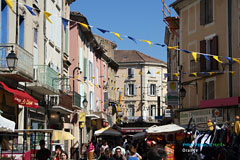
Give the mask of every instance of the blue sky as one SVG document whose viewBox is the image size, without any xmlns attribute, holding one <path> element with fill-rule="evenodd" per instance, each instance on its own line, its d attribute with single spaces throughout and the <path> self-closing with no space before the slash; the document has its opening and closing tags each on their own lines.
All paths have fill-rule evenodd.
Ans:
<svg viewBox="0 0 240 160">
<path fill-rule="evenodd" d="M 78 11 L 84 15 L 88 19 L 88 23 L 92 26 L 119 33 L 120 35 L 125 35 L 133 37 L 137 39 L 149 40 L 149 41 L 157 43 L 164 44 L 165 24 L 163 21 L 163 14 L 161 10 L 163 6 L 161 0 L 153 0 L 149 1 L 143 0 L 82 0 L 75 0 L 77 1 L 71 4 L 71 11 Z M 151 48 L 146 42 L 137 41 L 137 44 L 125 37 L 122 36 L 123 40 L 120 40 L 111 33 L 107 33 L 103 34 L 95 28 L 92 28 L 92 32 L 105 38 L 116 43 L 119 50 L 137 50 L 143 53 L 166 62 L 167 58 L 166 47 L 162 47 L 154 45 L 153 44 Z M 165 0 L 167 5 L 167 6 L 176 0 Z M 173 9 L 169 8 L 172 13 L 172 16 L 176 16 Z"/>
</svg>

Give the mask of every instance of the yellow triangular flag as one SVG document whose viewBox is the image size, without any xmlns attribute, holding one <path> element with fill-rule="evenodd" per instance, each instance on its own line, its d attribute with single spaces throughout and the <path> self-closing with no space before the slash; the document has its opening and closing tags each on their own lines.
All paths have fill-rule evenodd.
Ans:
<svg viewBox="0 0 240 160">
<path fill-rule="evenodd" d="M 197 73 L 195 72 L 193 73 L 192 74 L 196 77 L 197 77 Z"/>
<path fill-rule="evenodd" d="M 139 71 L 139 75 L 143 74 L 141 73 L 143 72 Z"/>
<path fill-rule="evenodd" d="M 235 71 L 230 72 L 232 73 L 233 76 L 235 73 Z"/>
<path fill-rule="evenodd" d="M 179 47 L 180 46 L 168 46 L 168 49 L 173 50 Z"/>
<path fill-rule="evenodd" d="M 90 77 L 93 79 L 95 79 L 95 77 Z"/>
<path fill-rule="evenodd" d="M 57 73 L 57 77 L 59 77 L 59 73 Z"/>
<path fill-rule="evenodd" d="M 179 74 L 178 73 L 174 73 L 174 74 L 177 78 Z"/>
<path fill-rule="evenodd" d="M 120 34 L 114 32 L 110 32 L 112 33 L 118 38 L 121 40 L 123 40 L 120 36 Z"/>
<path fill-rule="evenodd" d="M 89 30 L 89 26 L 83 23 L 80 23 L 80 25 L 88 30 Z"/>
<path fill-rule="evenodd" d="M 223 62 L 219 60 L 218 56 L 214 56 L 212 57 L 220 63 L 224 63 Z"/>
<path fill-rule="evenodd" d="M 78 79 L 80 77 L 78 76 L 74 77 Z"/>
<path fill-rule="evenodd" d="M 48 12 L 44 11 L 44 14 L 47 20 L 51 23 L 53 22 L 48 18 L 52 15 L 52 14 Z"/>
<path fill-rule="evenodd" d="M 197 61 L 197 53 L 196 52 L 192 52 L 192 55 L 195 61 L 196 63 Z"/>
<path fill-rule="evenodd" d="M 147 40 L 140 40 L 147 43 L 148 43 L 151 48 L 151 42 Z"/>
<path fill-rule="evenodd" d="M 117 112 L 120 112 L 120 105 L 118 105 Z"/>
<path fill-rule="evenodd" d="M 5 0 L 5 1 L 11 10 L 13 11 L 13 0 Z"/>
<path fill-rule="evenodd" d="M 96 84 L 95 86 L 98 88 L 100 87 Z"/>
<path fill-rule="evenodd" d="M 232 58 L 232 60 L 233 60 L 239 64 L 240 64 L 240 60 L 236 58 Z"/>
<path fill-rule="evenodd" d="M 214 73 L 215 72 L 209 72 L 209 73 L 211 77 Z"/>
<path fill-rule="evenodd" d="M 126 77 L 127 76 L 123 74 L 122 77 Z"/>
<path fill-rule="evenodd" d="M 160 74 L 160 71 L 157 71 L 156 74 Z"/>
</svg>

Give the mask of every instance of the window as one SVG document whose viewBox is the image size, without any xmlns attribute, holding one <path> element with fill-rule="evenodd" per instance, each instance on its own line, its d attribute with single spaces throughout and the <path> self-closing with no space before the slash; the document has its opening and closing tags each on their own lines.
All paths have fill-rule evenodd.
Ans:
<svg viewBox="0 0 240 160">
<path fill-rule="evenodd" d="M 136 85 L 134 84 L 125 84 L 125 96 L 135 96 L 136 94 Z"/>
<path fill-rule="evenodd" d="M 200 51 L 201 53 L 205 53 L 218 56 L 218 36 L 214 36 L 212 39 L 204 40 L 200 41 Z M 212 55 L 210 58 L 208 55 L 209 61 L 208 60 L 207 61 L 205 57 L 201 55 L 200 58 L 200 71 L 203 72 L 210 71 L 214 71 L 218 70 L 218 62 L 214 59 L 213 59 Z"/>
<path fill-rule="evenodd" d="M 93 77 L 92 79 L 93 75 L 93 66 L 91 61 L 89 61 L 89 81 L 93 82 Z"/>
<path fill-rule="evenodd" d="M 156 91 L 157 93 L 156 84 L 148 84 L 148 96 L 155 96 L 157 95 Z"/>
<path fill-rule="evenodd" d="M 38 43 L 37 45 L 38 39 L 38 31 L 35 27 L 34 29 L 34 36 L 33 40 L 34 38 L 33 52 L 33 56 L 34 64 L 33 62 L 34 67 L 36 65 L 38 65 Z"/>
<path fill-rule="evenodd" d="M 128 78 L 133 78 L 134 76 L 134 68 L 128 68 Z"/>
<path fill-rule="evenodd" d="M 205 25 L 210 23 L 213 22 L 213 0 L 201 0 L 200 3 L 200 25 Z"/>
<path fill-rule="evenodd" d="M 150 111 L 149 116 L 151 116 L 155 117 L 156 115 L 156 105 L 150 105 Z"/>
<path fill-rule="evenodd" d="M 9 29 L 8 24 L 9 26 L 8 19 L 8 12 L 9 8 L 6 2 L 2 0 L 1 3 L 1 28 L 0 32 L 1 34 L 1 38 L 0 43 L 8 43 L 8 31 L 9 33 L 8 27 Z"/>
<path fill-rule="evenodd" d="M 23 49 L 24 47 L 24 17 L 22 16 L 20 16 L 19 29 L 19 44 Z"/>
<path fill-rule="evenodd" d="M 206 100 L 215 99 L 215 81 L 213 80 L 206 82 L 203 83 L 203 99 Z"/>
<path fill-rule="evenodd" d="M 135 113 L 134 105 L 128 105 L 128 115 L 126 116 L 130 117 L 133 117 Z"/>
<path fill-rule="evenodd" d="M 34 44 L 38 44 L 38 31 L 35 27 L 34 30 Z"/>
<path fill-rule="evenodd" d="M 194 59 L 190 61 L 190 71 L 191 73 L 196 72 L 200 72 L 200 58 L 197 58 L 197 62 L 196 63 Z"/>
</svg>

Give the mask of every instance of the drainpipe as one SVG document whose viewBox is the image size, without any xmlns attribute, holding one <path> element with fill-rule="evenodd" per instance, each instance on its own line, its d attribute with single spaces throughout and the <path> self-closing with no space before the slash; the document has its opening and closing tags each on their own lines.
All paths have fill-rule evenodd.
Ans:
<svg viewBox="0 0 240 160">
<path fill-rule="evenodd" d="M 143 81 L 142 78 L 143 80 L 142 74 L 143 76 L 142 72 L 143 74 L 143 68 L 142 64 L 140 64 L 141 68 L 141 118 L 143 121 L 143 92 L 142 81 Z"/>
<path fill-rule="evenodd" d="M 232 0 L 228 0 L 228 57 L 232 57 Z M 231 73 L 232 69 L 232 65 L 230 62 L 229 67 L 229 72 L 230 70 L 229 75 L 229 97 L 232 97 L 233 96 L 232 89 L 232 75 Z"/>
<path fill-rule="evenodd" d="M 46 65 L 46 50 L 47 52 L 46 47 L 47 40 L 46 37 L 47 37 L 46 34 L 46 20 L 47 19 L 43 18 L 43 27 L 44 41 L 44 65 Z M 46 10 L 46 0 L 44 0 L 44 10 Z"/>
<path fill-rule="evenodd" d="M 18 44 L 18 0 L 16 0 L 16 32 L 15 39 L 15 43 Z"/>
</svg>

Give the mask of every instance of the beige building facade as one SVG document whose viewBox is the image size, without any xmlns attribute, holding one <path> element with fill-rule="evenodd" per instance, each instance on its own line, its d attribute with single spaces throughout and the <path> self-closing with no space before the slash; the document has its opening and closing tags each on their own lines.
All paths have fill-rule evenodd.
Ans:
<svg viewBox="0 0 240 160">
<path fill-rule="evenodd" d="M 213 58 L 213 56 L 208 56 L 209 60 L 202 55 L 198 54 L 197 57 L 197 62 L 195 62 L 191 53 L 187 53 L 183 51 L 180 52 L 180 66 L 182 69 L 180 74 L 181 78 L 181 82 L 186 90 L 186 95 L 182 102 L 182 109 L 187 110 L 202 109 L 206 112 L 199 112 L 199 117 L 195 119 L 196 123 L 206 123 L 208 119 L 213 119 L 219 121 L 219 122 L 233 120 L 235 115 L 239 113 L 238 106 L 239 102 L 238 98 L 239 94 L 239 83 L 239 64 L 228 61 L 225 57 L 238 57 L 235 53 L 239 52 L 239 45 L 236 44 L 237 40 L 237 33 L 239 29 L 236 27 L 235 23 L 238 19 L 239 15 L 237 15 L 239 11 L 238 5 L 239 1 L 215 0 L 200 0 L 196 1 L 182 0 L 178 0 L 171 5 L 180 16 L 180 48 L 193 52 L 203 53 L 218 56 L 223 63 L 220 63 Z M 182 111 L 180 114 L 180 124 L 187 124 L 187 120 L 185 118 L 187 114 L 188 120 L 195 114 Z M 211 115 L 207 118 L 206 113 L 207 112 Z M 196 77 L 191 73 L 196 73 L 198 77 Z M 216 117 L 215 113 L 220 113 Z M 234 75 L 230 72 L 234 71 Z"/>
<path fill-rule="evenodd" d="M 119 64 L 119 69 L 117 73 L 116 85 L 119 92 L 121 92 L 123 96 L 122 97 L 120 110 L 119 114 L 122 118 L 123 122 L 132 122 L 140 120 L 156 122 L 162 118 L 166 106 L 164 97 L 167 92 L 167 79 L 164 79 L 164 74 L 167 73 L 167 67 L 166 63 L 160 60 L 153 58 L 142 53 L 138 51 L 132 50 L 115 50 L 115 59 Z"/>
</svg>

